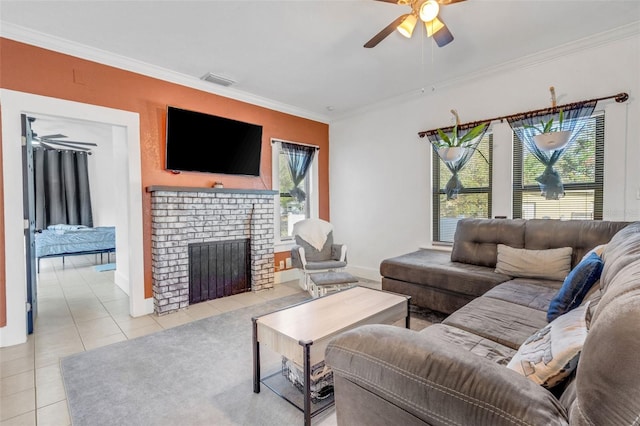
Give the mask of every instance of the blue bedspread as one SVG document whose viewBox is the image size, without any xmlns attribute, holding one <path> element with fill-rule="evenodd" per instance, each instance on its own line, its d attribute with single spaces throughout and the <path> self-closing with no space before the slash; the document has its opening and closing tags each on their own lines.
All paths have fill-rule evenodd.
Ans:
<svg viewBox="0 0 640 426">
<path fill-rule="evenodd" d="M 35 234 L 36 256 L 38 258 L 46 256 L 106 250 L 115 250 L 115 227 L 98 227 L 94 228 L 86 228 L 74 230 L 57 230 L 47 229 Z"/>
</svg>

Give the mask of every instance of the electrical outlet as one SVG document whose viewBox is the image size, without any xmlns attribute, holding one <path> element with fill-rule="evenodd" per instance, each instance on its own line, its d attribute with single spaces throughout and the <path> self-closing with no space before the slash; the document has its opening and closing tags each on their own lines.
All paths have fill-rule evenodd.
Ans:
<svg viewBox="0 0 640 426">
<path fill-rule="evenodd" d="M 292 266 L 291 258 L 289 257 L 285 259 L 286 267 L 287 268 L 291 268 Z"/>
<path fill-rule="evenodd" d="M 282 259 L 280 262 L 279 260 L 279 268 L 280 270 L 284 269 L 285 265 L 285 263 Z"/>
</svg>

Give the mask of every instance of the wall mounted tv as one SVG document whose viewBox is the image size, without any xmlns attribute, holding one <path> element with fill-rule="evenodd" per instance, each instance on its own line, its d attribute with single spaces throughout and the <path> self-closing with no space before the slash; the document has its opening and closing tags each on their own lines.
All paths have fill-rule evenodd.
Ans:
<svg viewBox="0 0 640 426">
<path fill-rule="evenodd" d="M 262 126 L 168 106 L 167 113 L 166 146 L 166 169 L 173 171 L 189 171 L 213 173 L 256 176 L 260 176 L 260 164 L 262 140 Z"/>
</svg>

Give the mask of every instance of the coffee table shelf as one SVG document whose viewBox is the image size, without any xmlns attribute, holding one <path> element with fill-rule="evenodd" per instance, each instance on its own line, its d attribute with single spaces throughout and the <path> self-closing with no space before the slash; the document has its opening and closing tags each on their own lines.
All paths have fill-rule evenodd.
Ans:
<svg viewBox="0 0 640 426">
<path fill-rule="evenodd" d="M 304 413 L 304 394 L 283 376 L 281 372 L 276 372 L 261 379 L 261 383 L 285 400 Z M 310 416 L 312 417 L 320 413 L 334 405 L 334 398 L 333 394 L 326 398 L 315 403 L 311 400 L 311 407 Z"/>
</svg>

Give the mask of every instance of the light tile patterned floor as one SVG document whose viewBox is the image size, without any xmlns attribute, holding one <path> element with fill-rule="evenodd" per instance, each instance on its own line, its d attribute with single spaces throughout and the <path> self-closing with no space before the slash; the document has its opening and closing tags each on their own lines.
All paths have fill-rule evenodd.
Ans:
<svg viewBox="0 0 640 426">
<path fill-rule="evenodd" d="M 114 284 L 114 271 L 99 272 L 95 271 L 95 257 L 91 256 L 66 257 L 64 268 L 60 258 L 43 259 L 38 277 L 38 316 L 34 334 L 29 336 L 27 343 L 6 348 L 0 348 L 0 426 L 24 426 L 39 425 L 63 426 L 71 424 L 59 364 L 61 358 L 76 353 L 155 332 L 211 316 L 297 293 L 302 291 L 296 281 L 276 285 L 274 289 L 253 293 L 246 293 L 201 303 L 179 312 L 159 317 L 154 314 L 132 319 L 128 312 L 128 296 Z M 336 425 L 335 410 L 329 410 L 314 419 L 314 424 L 324 426 Z M 380 288 L 380 283 L 368 282 L 369 286 Z M 416 328 L 421 328 L 425 325 L 415 324 Z"/>
</svg>

